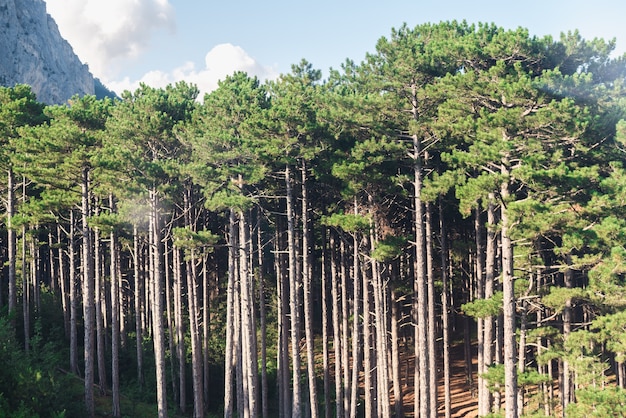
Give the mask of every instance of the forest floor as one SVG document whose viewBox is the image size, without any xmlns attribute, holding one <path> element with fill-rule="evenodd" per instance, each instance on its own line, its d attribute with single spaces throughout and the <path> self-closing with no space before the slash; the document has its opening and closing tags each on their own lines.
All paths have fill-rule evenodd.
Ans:
<svg viewBox="0 0 626 418">
<path fill-rule="evenodd" d="M 463 343 L 452 345 L 450 354 L 451 358 L 450 380 L 451 400 L 451 417 L 456 418 L 466 417 L 470 418 L 478 416 L 478 400 L 467 378 Z M 414 401 L 414 395 L 413 384 L 414 377 L 412 371 L 414 368 L 414 357 L 410 357 L 404 361 L 403 372 L 409 383 L 403 387 L 403 397 L 405 413 L 407 417 L 413 417 Z M 440 369 L 438 383 L 438 416 L 442 417 L 445 416 L 443 369 Z M 476 379 L 476 357 L 472 354 L 473 367 L 473 379 Z M 472 345 L 472 353 L 476 348 Z"/>
</svg>

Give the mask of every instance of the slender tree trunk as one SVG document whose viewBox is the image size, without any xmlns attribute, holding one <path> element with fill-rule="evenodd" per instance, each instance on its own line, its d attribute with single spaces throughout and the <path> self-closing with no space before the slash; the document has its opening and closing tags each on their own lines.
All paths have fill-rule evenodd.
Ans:
<svg viewBox="0 0 626 418">
<path fill-rule="evenodd" d="M 484 299 L 485 295 L 485 248 L 484 227 L 481 218 L 481 208 L 479 204 L 474 210 L 474 232 L 476 245 L 475 266 L 476 290 L 475 299 Z M 488 382 L 483 378 L 483 374 L 487 371 L 484 359 L 485 342 L 484 339 L 484 322 L 483 318 L 477 318 L 477 376 L 478 398 L 478 415 L 483 416 L 488 414 L 489 406 L 484 402 L 486 401 L 485 392 L 488 392 Z"/>
<path fill-rule="evenodd" d="M 450 354 L 450 310 L 449 291 L 450 291 L 448 270 L 449 266 L 448 253 L 447 234 L 443 209 L 442 199 L 440 196 L 439 201 L 440 242 L 441 252 L 442 296 L 442 334 L 443 356 L 444 386 L 444 418 L 451 418 L 451 370 L 450 363 L 451 359 Z"/>
<path fill-rule="evenodd" d="M 566 358 L 562 358 L 561 397 L 561 405 L 564 412 L 567 406 L 567 405 L 573 401 L 573 377 L 569 362 Z M 563 326 L 563 337 L 566 341 L 571 332 L 572 316 L 572 302 L 570 297 L 565 302 L 562 314 Z M 567 254 L 566 257 L 566 263 L 568 267 L 563 274 L 565 288 L 569 289 L 573 288 L 573 270 L 569 267 L 571 264 L 571 255 Z"/>
<path fill-rule="evenodd" d="M 505 414 L 506 418 L 518 418 L 517 391 L 517 382 L 515 326 L 515 299 L 513 265 L 513 247 L 509 233 L 510 223 L 506 206 L 509 196 L 509 182 L 508 178 L 509 174 L 508 164 L 505 160 L 502 165 L 502 174 L 505 179 L 501 185 L 500 193 L 502 198 L 501 215 L 502 263 L 503 303 L 504 322 L 503 324 L 504 334 L 504 356 L 505 378 Z"/>
<path fill-rule="evenodd" d="M 287 230 L 288 240 L 288 269 L 289 275 L 291 334 L 292 370 L 292 418 L 300 418 L 302 404 L 300 384 L 300 369 L 301 365 L 300 350 L 300 325 L 298 299 L 298 291 L 299 289 L 296 271 L 295 218 L 291 175 L 288 164 L 285 169 L 286 201 Z"/>
<path fill-rule="evenodd" d="M 393 389 L 394 397 L 394 410 L 396 418 L 404 418 L 403 391 L 402 393 L 400 370 L 400 358 L 399 347 L 400 343 L 398 335 L 398 330 L 400 319 L 400 314 L 398 306 L 397 294 L 392 289 L 391 294 L 391 350 L 392 354 L 391 358 L 392 362 Z"/>
<path fill-rule="evenodd" d="M 84 352 L 85 372 L 84 376 L 85 388 L 85 400 L 87 412 L 91 418 L 95 414 L 94 396 L 94 330 L 95 316 L 94 295 L 95 291 L 94 286 L 94 273 L 93 254 L 91 238 L 91 230 L 88 224 L 88 218 L 90 213 L 89 202 L 89 170 L 84 167 L 82 177 L 82 208 L 81 212 L 82 224 L 82 253 L 83 287 L 83 308 L 84 330 Z"/>
<path fill-rule="evenodd" d="M 260 211 L 257 207 L 257 228 L 256 232 L 257 244 L 257 269 L 259 288 L 258 287 L 259 301 L 260 332 L 261 340 L 260 354 L 261 356 L 261 416 L 265 418 L 269 417 L 268 392 L 267 359 L 267 331 L 266 308 L 265 283 L 263 264 L 262 229 L 261 228 Z"/>
<path fill-rule="evenodd" d="M 27 259 L 27 242 L 26 225 L 22 225 L 22 243 L 21 247 L 22 257 L 22 300 L 24 341 L 24 349 L 28 354 L 30 347 L 30 332 L 31 310 L 31 291 Z"/>
<path fill-rule="evenodd" d="M 340 303 L 339 276 L 337 270 L 337 257 L 338 249 L 335 240 L 335 234 L 330 231 L 330 256 L 331 280 L 332 313 L 333 333 L 333 345 L 335 360 L 334 368 L 335 386 L 335 400 L 336 418 L 344 418 L 343 393 L 346 382 L 342 378 L 343 351 L 342 350 L 342 332 L 340 318 Z M 327 393 L 326 398 L 329 398 Z"/>
<path fill-rule="evenodd" d="M 186 413 L 187 404 L 186 393 L 186 384 L 187 380 L 186 375 L 186 340 L 185 336 L 186 330 L 185 322 L 183 319 L 183 296 L 184 290 L 182 274 L 181 250 L 175 247 L 172 248 L 173 284 L 173 293 L 175 330 L 170 331 L 170 334 L 175 331 L 175 335 L 170 338 L 170 350 L 176 354 L 171 356 L 173 389 L 175 396 L 175 400 L 181 413 Z M 174 365 L 175 361 L 178 364 L 176 369 Z M 175 383 L 178 379 L 178 384 Z"/>
<path fill-rule="evenodd" d="M 74 211 L 70 209 L 70 221 L 68 241 L 69 245 L 68 254 L 69 252 L 69 271 L 70 315 L 70 368 L 73 374 L 80 375 L 78 363 L 78 328 L 77 324 L 78 320 L 78 306 L 77 283 L 76 260 L 75 237 L 75 226 Z"/>
<path fill-rule="evenodd" d="M 243 211 L 239 211 L 239 263 L 241 298 L 242 340 L 243 353 L 244 377 L 247 390 L 244 394 L 249 415 L 253 417 L 257 417 L 257 399 L 258 363 L 256 337 L 256 330 L 254 316 L 253 284 L 249 266 L 250 244 L 250 238 L 248 230 L 247 218 Z"/>
<path fill-rule="evenodd" d="M 485 290 L 484 294 L 485 298 L 491 298 L 494 294 L 494 282 L 496 274 L 496 245 L 497 247 L 495 227 L 496 222 L 494 198 L 492 193 L 488 196 L 487 219 L 487 233 L 486 248 L 485 271 Z M 485 318 L 483 322 L 484 342 L 483 362 L 485 371 L 493 363 L 494 341 L 494 318 L 490 316 Z M 489 413 L 492 409 L 492 398 L 491 394 L 488 390 L 483 392 L 483 397 L 482 401 L 486 408 L 484 412 Z"/>
<path fill-rule="evenodd" d="M 117 232 L 113 228 L 110 233 L 110 265 L 111 287 L 111 325 L 112 329 L 111 350 L 112 410 L 112 417 L 121 417 L 120 396 L 119 354 L 120 342 L 120 316 L 119 318 L 120 304 L 118 299 L 119 291 L 119 286 L 118 269 L 120 261 L 119 256 L 119 246 Z M 113 208 L 113 198 L 109 197 L 110 207 Z"/>
<path fill-rule="evenodd" d="M 414 289 L 416 301 L 416 318 L 415 353 L 418 353 L 419 387 L 417 381 L 415 386 L 420 388 L 415 395 L 416 402 L 419 402 L 419 417 L 428 417 L 432 408 L 432 400 L 430 396 L 429 382 L 430 376 L 428 352 L 428 304 L 427 295 L 426 262 L 425 228 L 423 203 L 421 197 L 423 179 L 422 145 L 417 133 L 413 137 L 413 148 L 412 152 L 414 177 L 414 206 L 415 216 L 414 220 L 415 234 L 416 267 Z M 419 120 L 417 94 L 417 85 L 412 85 L 412 105 L 413 117 L 415 121 Z"/>
<path fill-rule="evenodd" d="M 195 250 L 191 249 L 191 260 L 188 262 L 187 275 L 188 315 L 189 313 L 190 333 L 192 356 L 192 372 L 194 403 L 194 418 L 202 418 L 204 415 L 203 383 L 202 368 L 202 363 L 198 317 L 197 283 L 196 282 L 197 274 L 195 266 Z"/>
<path fill-rule="evenodd" d="M 324 230 L 322 239 L 323 245 L 321 256 L 321 276 L 322 330 L 323 381 L 324 385 L 324 418 L 331 418 L 331 395 L 330 386 L 331 382 L 330 375 L 330 362 L 329 349 L 330 341 L 328 331 L 329 324 L 328 323 L 329 312 L 328 305 L 328 254 L 326 230 Z"/>
<path fill-rule="evenodd" d="M 196 249 L 191 247 L 186 269 L 188 309 L 192 358 L 192 373 L 194 404 L 194 418 L 203 418 L 204 414 L 204 401 L 202 353 L 200 340 L 201 336 L 198 321 L 199 316 L 197 287 Z M 187 187 L 184 193 L 185 226 L 194 231 L 194 224 L 190 199 L 191 190 Z"/>
<path fill-rule="evenodd" d="M 436 418 L 438 409 L 438 393 L 436 355 L 436 335 L 437 329 L 436 318 L 434 265 L 433 267 L 434 259 L 432 237 L 432 220 L 430 203 L 425 203 L 425 235 L 426 253 L 428 308 L 428 339 L 427 343 L 429 364 L 428 385 L 430 390 L 429 397 L 431 402 L 430 413 L 430 418 Z"/>
<path fill-rule="evenodd" d="M 134 277 L 134 289 L 135 321 L 136 343 L 137 371 L 137 377 L 140 388 L 143 388 L 144 383 L 143 362 L 143 337 L 142 314 L 143 309 L 142 296 L 144 292 L 143 287 L 142 272 L 140 268 L 141 263 L 140 259 L 139 242 L 139 234 L 136 222 L 133 226 L 133 255 Z"/>
<path fill-rule="evenodd" d="M 311 266 L 309 236 L 309 213 L 307 187 L 307 169 L 305 161 L 302 160 L 301 174 L 302 220 L 302 272 L 305 333 L 307 356 L 307 369 L 309 392 L 309 399 L 311 414 L 311 418 L 318 418 L 318 405 L 316 384 L 315 363 L 315 357 L 311 293 Z"/>
<path fill-rule="evenodd" d="M 17 308 L 17 298 L 16 269 L 17 239 L 16 232 L 11 221 L 15 215 L 15 181 L 12 168 L 9 168 L 7 174 L 7 198 L 6 215 L 8 263 L 8 309 L 9 317 L 14 318 L 14 314 Z M 12 327 L 15 332 L 15 320 L 12 319 Z"/>
<path fill-rule="evenodd" d="M 70 338 L 70 323 L 69 300 L 69 294 L 67 272 L 66 272 L 64 252 L 62 242 L 62 229 L 60 225 L 57 225 L 57 245 L 58 261 L 59 281 L 59 285 L 61 293 L 61 298 L 64 317 L 64 329 L 66 338 Z"/>
<path fill-rule="evenodd" d="M 98 383 L 100 395 L 105 395 L 108 388 L 106 369 L 107 370 L 105 355 L 105 321 L 103 317 L 103 300 L 105 297 L 105 287 L 101 261 L 103 256 L 101 253 L 100 232 L 97 228 L 93 230 L 94 244 L 94 274 L 95 306 L 96 336 L 97 366 L 98 364 Z"/>
<path fill-rule="evenodd" d="M 341 291 L 341 346 L 342 352 L 341 356 L 343 373 L 343 416 L 348 417 L 350 413 L 351 392 L 350 363 L 349 353 L 350 347 L 349 348 L 350 331 L 349 320 L 350 314 L 348 296 L 348 275 L 347 270 L 348 258 L 348 254 L 346 246 L 346 241 L 342 238 L 339 245 L 340 263 Z"/>
<path fill-rule="evenodd" d="M 233 350 L 235 337 L 234 336 L 234 309 L 235 287 L 235 264 L 236 252 L 235 229 L 235 213 L 232 208 L 229 213 L 229 226 L 228 241 L 229 245 L 228 266 L 227 301 L 226 322 L 226 334 L 225 338 L 226 342 L 225 359 L 224 418 L 229 418 L 233 416 L 234 403 L 233 400 L 233 375 L 235 366 L 234 362 L 236 357 Z"/>
<path fill-rule="evenodd" d="M 390 387 L 389 382 L 388 346 L 387 339 L 388 332 L 387 319 L 388 314 L 387 309 L 387 302 L 386 287 L 381 276 L 379 262 L 373 258 L 371 263 L 372 279 L 372 285 L 374 292 L 374 301 L 375 323 L 376 337 L 375 335 L 376 347 L 377 395 L 376 399 L 378 416 L 384 418 L 390 418 L 391 414 L 389 392 Z M 372 253 L 375 249 L 376 237 L 374 228 L 371 228 L 370 239 Z"/>
<path fill-rule="evenodd" d="M 365 296 L 362 299 L 360 282 L 359 243 L 358 235 L 354 231 L 353 236 L 352 277 L 353 275 L 353 304 L 352 347 L 352 372 L 350 388 L 351 389 L 350 398 L 350 418 L 356 415 L 358 399 L 359 376 L 361 360 L 361 334 L 359 318 L 363 312 L 360 307 L 361 303 L 361 299 L 365 300 Z M 365 351 L 366 347 L 362 349 Z"/>
<path fill-rule="evenodd" d="M 150 245 L 151 249 L 152 283 L 152 321 L 156 376 L 156 390 L 158 414 L 159 418 L 167 418 L 167 388 L 165 358 L 165 333 L 163 321 L 163 268 L 162 264 L 163 252 L 160 229 L 159 201 L 156 190 L 151 190 L 151 217 L 150 222 L 151 236 Z"/>
</svg>

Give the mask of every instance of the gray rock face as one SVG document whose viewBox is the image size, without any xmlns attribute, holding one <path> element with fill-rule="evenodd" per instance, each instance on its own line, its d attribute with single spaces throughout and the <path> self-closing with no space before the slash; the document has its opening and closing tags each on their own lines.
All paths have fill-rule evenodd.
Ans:
<svg viewBox="0 0 626 418">
<path fill-rule="evenodd" d="M 39 101 L 48 104 L 63 104 L 74 95 L 94 94 L 94 79 L 87 66 L 80 61 L 67 41 L 63 39 L 53 18 L 47 14 L 46 6 L 43 0 L 0 0 L 0 85 L 11 86 L 18 84 L 28 84 L 36 94 Z"/>
</svg>

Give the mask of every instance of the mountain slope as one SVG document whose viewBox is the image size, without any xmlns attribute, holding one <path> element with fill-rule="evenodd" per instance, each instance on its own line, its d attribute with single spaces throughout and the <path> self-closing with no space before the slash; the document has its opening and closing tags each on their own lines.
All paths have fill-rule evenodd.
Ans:
<svg viewBox="0 0 626 418">
<path fill-rule="evenodd" d="M 83 95 L 95 93 L 95 81 L 87 66 L 80 61 L 67 41 L 63 39 L 53 18 L 47 14 L 46 6 L 43 0 L 4 0 L 0 6 L 0 85 L 11 86 L 21 83 L 30 85 L 40 101 L 49 104 L 64 103 L 75 94 Z"/>
</svg>

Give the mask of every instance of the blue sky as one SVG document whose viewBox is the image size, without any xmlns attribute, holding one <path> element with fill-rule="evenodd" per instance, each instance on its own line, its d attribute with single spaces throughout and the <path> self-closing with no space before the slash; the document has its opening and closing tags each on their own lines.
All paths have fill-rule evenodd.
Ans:
<svg viewBox="0 0 626 418">
<path fill-rule="evenodd" d="M 49 12 L 56 20 L 63 36 L 70 42 L 81 59 L 89 64 L 93 73 L 116 91 L 135 88 L 140 80 L 159 87 L 183 79 L 198 84 L 203 92 L 210 91 L 219 79 L 236 70 L 244 70 L 263 79 L 275 77 L 290 70 L 290 66 L 304 58 L 326 74 L 329 67 L 338 68 L 346 58 L 361 61 L 367 52 L 374 52 L 377 39 L 389 35 L 392 27 L 450 20 L 493 23 L 506 28 L 526 27 L 534 35 L 550 35 L 558 37 L 561 32 L 578 29 L 584 38 L 602 37 L 606 39 L 617 38 L 617 53 L 626 52 L 626 2 L 611 0 L 582 1 L 528 0 L 524 1 L 488 0 L 462 1 L 454 0 L 434 1 L 416 0 L 360 1 L 324 0 L 304 2 L 293 0 L 238 1 L 210 0 L 46 0 Z"/>
</svg>

